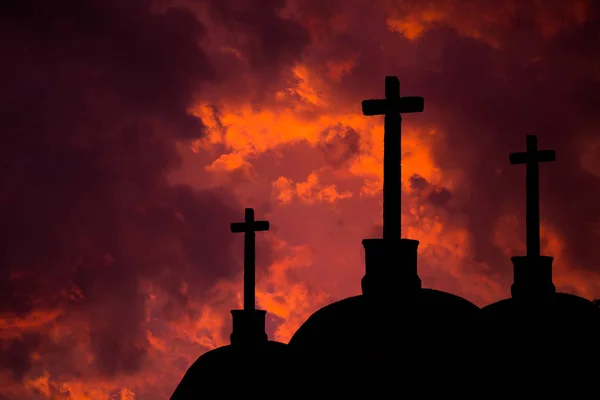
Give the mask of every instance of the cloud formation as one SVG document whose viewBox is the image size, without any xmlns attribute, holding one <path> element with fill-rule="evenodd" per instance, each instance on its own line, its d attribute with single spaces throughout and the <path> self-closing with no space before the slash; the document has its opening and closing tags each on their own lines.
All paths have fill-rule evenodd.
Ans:
<svg viewBox="0 0 600 400">
<path fill-rule="evenodd" d="M 598 34 L 600 9 L 594 1 L 552 2 L 506 0 L 497 2 L 415 1 L 189 1 L 180 6 L 151 1 L 8 1 L 0 5 L 0 38 L 2 90 L 0 97 L 0 216 L 3 226 L 0 250 L 0 380 L 7 388 L 4 398 L 160 399 L 167 397 L 192 360 L 203 351 L 225 343 L 230 330 L 229 309 L 238 306 L 241 238 L 228 232 L 229 223 L 243 218 L 243 207 L 254 206 L 258 217 L 271 219 L 272 231 L 259 237 L 258 304 L 270 312 L 268 328 L 272 337 L 285 341 L 311 312 L 331 300 L 358 293 L 364 269 L 360 239 L 380 235 L 383 118 L 361 116 L 360 101 L 383 96 L 384 75 L 399 75 L 402 94 L 424 96 L 426 112 L 403 117 L 403 233 L 420 241 L 419 269 L 424 285 L 454 292 L 482 305 L 508 295 L 512 275 L 509 256 L 524 253 L 524 167 L 509 165 L 508 153 L 524 150 L 526 134 L 538 134 L 539 147 L 557 150 L 557 162 L 541 165 L 542 251 L 555 257 L 555 282 L 560 289 L 590 297 L 600 296 L 596 244 L 600 236 L 600 174 Z"/>
<path fill-rule="evenodd" d="M 141 283 L 147 281 L 168 296 L 160 317 L 168 319 L 190 311 L 189 300 L 208 301 L 207 294 L 219 280 L 239 275 L 238 257 L 233 257 L 228 225 L 244 213 L 232 195 L 225 189 L 199 191 L 186 186 L 170 186 L 166 174 L 181 164 L 176 144 L 205 136 L 204 122 L 188 113 L 201 84 L 215 78 L 217 73 L 199 43 L 207 31 L 189 10 L 171 8 L 162 13 L 152 13 L 147 1 L 63 1 L 51 3 L 31 0 L 4 3 L 2 7 L 2 91 L 0 98 L 2 121 L 0 189 L 0 213 L 3 227 L 0 261 L 0 307 L 3 314 L 23 318 L 35 310 L 60 310 L 53 324 L 43 327 L 24 327 L 25 335 L 5 329 L 0 348 L 4 367 L 12 370 L 14 379 L 22 379 L 36 362 L 36 354 L 43 354 L 43 363 L 54 354 L 62 356 L 60 369 L 71 375 L 81 374 L 73 347 L 85 342 L 92 354 L 86 369 L 105 377 L 137 372 L 145 361 L 149 345 L 146 332 L 146 295 Z M 71 324 L 75 318 L 86 326 L 69 334 L 55 331 L 60 324 Z"/>
</svg>

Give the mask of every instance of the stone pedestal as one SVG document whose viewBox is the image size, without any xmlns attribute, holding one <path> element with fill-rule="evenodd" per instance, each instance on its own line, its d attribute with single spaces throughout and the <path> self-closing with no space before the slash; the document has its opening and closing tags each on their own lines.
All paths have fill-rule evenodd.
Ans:
<svg viewBox="0 0 600 400">
<path fill-rule="evenodd" d="M 232 310 L 231 312 L 233 319 L 233 329 L 230 338 L 232 346 L 241 347 L 255 347 L 264 344 L 268 341 L 268 337 L 265 331 L 265 325 L 266 311 L 262 310 Z"/>
<path fill-rule="evenodd" d="M 545 256 L 530 257 L 528 256 L 516 256 L 511 258 L 514 270 L 514 282 L 511 288 L 512 297 L 516 300 L 521 301 L 546 301 L 557 292 L 553 283 L 552 276 L 552 267 L 553 257 Z"/>
<path fill-rule="evenodd" d="M 405 239 L 392 240 L 388 239 L 366 239 L 362 241 L 365 251 L 365 258 L 366 272 L 361 281 L 362 290 L 364 295 L 383 297 L 396 297 L 416 294 L 421 288 L 421 281 L 417 272 L 417 250 L 419 242 L 417 240 Z"/>
</svg>

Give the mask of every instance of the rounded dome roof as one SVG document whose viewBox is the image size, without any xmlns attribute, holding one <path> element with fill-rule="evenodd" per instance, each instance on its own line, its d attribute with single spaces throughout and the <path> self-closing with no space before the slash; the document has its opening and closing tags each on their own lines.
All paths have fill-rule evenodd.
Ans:
<svg viewBox="0 0 600 400">
<path fill-rule="evenodd" d="M 464 361 L 468 353 L 474 326 L 477 321 L 479 309 L 476 305 L 458 296 L 432 289 L 419 289 L 416 301 L 397 299 L 386 300 L 374 298 L 368 295 L 359 295 L 344 299 L 326 306 L 317 311 L 299 328 L 290 341 L 290 349 L 300 364 L 312 366 L 305 372 L 310 375 L 309 380 L 317 386 L 332 387 L 347 386 L 346 380 L 371 384 L 377 381 L 377 388 L 386 384 L 373 377 L 389 375 L 390 365 L 396 365 L 402 372 L 396 377 L 403 380 L 402 387 L 418 387 L 425 376 L 443 377 L 453 373 L 448 364 L 454 364 L 459 356 Z M 461 374 L 467 374 L 465 366 L 460 368 Z M 399 381 L 395 380 L 391 388 L 395 390 Z"/>
<path fill-rule="evenodd" d="M 512 298 L 499 301 L 483 308 L 481 312 L 483 346 L 485 354 L 482 364 L 486 365 L 487 379 L 495 379 L 505 382 L 506 376 L 526 376 L 535 370 L 541 376 L 551 374 L 564 378 L 568 374 L 575 376 L 588 370 L 589 360 L 597 358 L 600 354 L 598 337 L 600 336 L 600 308 L 588 300 L 574 295 L 563 293 L 556 293 L 550 297 L 550 302 L 523 303 Z"/>
<path fill-rule="evenodd" d="M 437 325 L 444 325 L 446 329 L 462 331 L 463 325 L 477 318 L 479 309 L 476 305 L 458 296 L 433 289 L 420 289 L 416 302 L 406 301 L 393 302 L 393 300 L 385 302 L 362 295 L 355 296 L 338 301 L 322 308 L 309 317 L 290 340 L 290 347 L 329 348 L 327 349 L 352 347 L 356 349 L 363 344 L 371 348 L 389 345 L 386 341 L 378 340 L 377 337 L 395 335 L 409 335 L 413 332 L 421 336 Z M 447 322 L 462 322 L 448 327 Z M 440 332 L 431 332 L 432 336 Z"/>
<path fill-rule="evenodd" d="M 600 329 L 600 308 L 592 302 L 582 297 L 564 293 L 554 293 L 548 302 L 522 303 L 512 298 L 502 300 L 482 308 L 481 313 L 482 322 L 487 325 L 492 325 L 497 332 L 501 332 L 505 329 L 512 329 L 514 324 L 518 324 L 520 328 L 537 329 L 546 329 L 550 326 L 552 330 L 547 332 L 547 336 L 555 332 L 563 335 L 570 331 L 579 336 L 578 331 L 583 330 L 587 331 Z"/>
<path fill-rule="evenodd" d="M 511 288 L 512 297 L 494 303 L 482 308 L 481 315 L 484 329 L 491 329 L 486 333 L 492 337 L 512 333 L 516 330 L 541 333 L 546 337 L 570 335 L 580 336 L 592 331 L 596 331 L 600 325 L 600 308 L 591 301 L 575 295 L 557 292 L 552 281 L 552 257 L 544 256 L 519 256 L 511 258 L 514 265 L 514 282 Z"/>
<path fill-rule="evenodd" d="M 362 295 L 357 295 L 330 304 L 323 307 L 310 316 L 307 320 L 298 330 L 290 342 L 291 344 L 300 337 L 315 329 L 322 331 L 322 327 L 330 325 L 335 329 L 338 321 L 353 324 L 360 324 L 367 313 L 377 313 L 380 306 L 379 302 L 370 300 L 368 296 Z M 479 311 L 479 307 L 464 298 L 445 292 L 433 289 L 420 289 L 417 303 L 405 303 L 405 307 L 400 303 L 383 305 L 384 310 L 390 306 L 405 312 L 411 309 L 422 313 L 437 314 L 442 318 L 449 317 L 448 312 L 453 312 L 459 314 L 475 315 Z"/>
<path fill-rule="evenodd" d="M 578 322 L 587 324 L 594 323 L 597 318 L 600 322 L 600 308 L 591 301 L 575 295 L 558 292 L 551 296 L 549 302 L 537 303 L 530 306 L 525 306 L 512 298 L 501 300 L 482 308 L 481 313 L 485 321 L 504 321 L 522 317 L 529 319 L 535 319 L 537 324 L 537 317 L 545 318 L 550 317 L 572 323 Z"/>
<path fill-rule="evenodd" d="M 366 239 L 362 241 L 365 251 L 365 262 L 366 272 L 361 282 L 363 294 L 335 302 L 322 308 L 316 312 L 299 328 L 290 341 L 290 346 L 295 348 L 310 349 L 326 348 L 330 350 L 336 348 L 340 350 L 366 342 L 371 350 L 381 342 L 378 336 L 384 332 L 389 335 L 396 331 L 406 335 L 443 322 L 459 320 L 474 320 L 477 316 L 480 309 L 476 305 L 458 296 L 432 289 L 423 289 L 417 271 L 417 249 L 419 242 L 415 240 L 405 239 L 392 240 L 388 239 Z M 407 324 L 412 324 L 411 329 L 403 328 Z"/>
<path fill-rule="evenodd" d="M 264 345 L 252 350 L 247 350 L 230 345 L 223 346 L 209 351 L 198 358 L 187 371 L 169 400 L 183 400 L 200 398 L 203 394 L 211 395 L 212 391 L 211 385 L 218 385 L 219 395 L 225 395 L 238 393 L 248 393 L 248 384 L 254 384 L 258 394 L 265 390 L 265 382 L 257 378 L 265 377 L 280 381 L 285 378 L 283 373 L 288 371 L 286 364 L 289 363 L 288 348 L 286 344 L 275 341 L 268 341 Z M 225 379 L 232 384 L 224 387 L 222 383 Z M 235 385 L 235 381 L 244 382 L 244 385 Z M 247 374 L 251 374 L 251 380 L 246 381 Z"/>
</svg>

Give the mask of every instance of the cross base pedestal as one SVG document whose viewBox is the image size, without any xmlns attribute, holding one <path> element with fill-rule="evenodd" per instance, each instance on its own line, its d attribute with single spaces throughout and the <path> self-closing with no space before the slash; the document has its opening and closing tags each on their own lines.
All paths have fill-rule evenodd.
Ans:
<svg viewBox="0 0 600 400">
<path fill-rule="evenodd" d="M 552 280 L 552 267 L 553 257 L 545 256 L 516 256 L 511 258 L 514 269 L 514 282 L 511 288 L 512 297 L 516 300 L 532 301 L 537 300 L 544 301 L 557 292 Z"/>
<path fill-rule="evenodd" d="M 417 250 L 419 241 L 408 239 L 366 239 L 362 241 L 365 251 L 366 274 L 361 281 L 362 291 L 364 295 L 380 297 L 394 297 L 415 294 L 421 289 L 421 281 L 417 272 Z"/>
<path fill-rule="evenodd" d="M 265 324 L 266 310 L 232 310 L 231 312 L 233 319 L 233 328 L 230 338 L 232 346 L 248 347 L 252 347 L 264 344 L 268 341 L 268 337 L 265 331 Z"/>
</svg>

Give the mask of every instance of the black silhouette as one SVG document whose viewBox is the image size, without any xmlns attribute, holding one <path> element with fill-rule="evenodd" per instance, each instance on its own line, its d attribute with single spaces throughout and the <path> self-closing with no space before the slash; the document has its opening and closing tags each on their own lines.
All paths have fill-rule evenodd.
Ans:
<svg viewBox="0 0 600 400">
<path fill-rule="evenodd" d="M 512 257 L 514 269 L 514 282 L 511 288 L 512 298 L 499 301 L 482 309 L 481 314 L 485 335 L 487 364 L 494 373 L 489 373 L 488 378 L 504 381 L 508 373 L 504 366 L 511 363 L 510 376 L 527 376 L 526 382 L 519 382 L 530 386 L 539 383 L 530 375 L 532 369 L 544 375 L 544 380 L 561 373 L 561 379 L 565 379 L 567 374 L 576 372 L 578 366 L 588 365 L 585 360 L 597 354 L 596 344 L 600 319 L 600 309 L 589 300 L 573 295 L 556 292 L 552 277 L 552 257 L 540 256 L 539 189 L 538 163 L 555 161 L 555 152 L 547 150 L 538 151 L 536 136 L 527 136 L 527 153 L 515 153 L 510 155 L 510 164 L 526 164 L 526 186 L 527 256 Z M 538 393 L 540 388 L 548 390 L 548 385 L 537 387 Z"/>
<path fill-rule="evenodd" d="M 265 321 L 266 311 L 255 309 L 255 231 L 269 231 L 269 221 L 254 221 L 254 209 L 245 208 L 245 222 L 231 224 L 231 232 L 245 232 L 244 253 L 244 310 L 231 310 L 233 321 L 233 329 L 230 336 L 231 344 L 209 351 L 197 359 L 187 372 L 173 394 L 170 400 L 191 400 L 204 397 L 211 398 L 217 394 L 212 392 L 218 389 L 218 395 L 225 398 L 229 395 L 259 395 L 264 398 L 265 392 L 263 377 L 267 377 L 274 382 L 269 384 L 272 388 L 286 381 L 289 373 L 288 369 L 290 358 L 287 354 L 287 345 L 276 341 L 269 341 L 265 329 Z"/>
<path fill-rule="evenodd" d="M 407 113 L 424 112 L 424 99 L 420 97 L 400 97 L 400 83 L 398 77 L 388 76 L 385 80 L 385 99 L 366 100 L 362 102 L 362 112 L 366 116 L 384 115 L 384 161 L 383 174 L 384 178 L 383 187 L 383 238 L 388 238 L 396 239 L 401 237 L 401 210 L 400 206 L 401 198 L 400 184 L 401 180 L 401 113 Z"/>
<path fill-rule="evenodd" d="M 245 222 L 231 224 L 231 231 L 235 233 L 244 232 L 244 310 L 248 313 L 254 312 L 255 307 L 255 232 L 260 231 L 269 231 L 269 221 L 254 221 L 254 211 L 250 208 L 245 208 Z"/>
<path fill-rule="evenodd" d="M 526 164 L 526 188 L 527 256 L 512 257 L 514 268 L 514 282 L 511 288 L 512 297 L 481 308 L 458 296 L 432 289 L 423 289 L 417 270 L 417 240 L 401 238 L 401 159 L 400 144 L 401 112 L 423 112 L 424 100 L 420 97 L 400 97 L 398 77 L 386 77 L 385 100 L 363 100 L 363 115 L 385 115 L 384 149 L 383 238 L 362 240 L 365 251 L 365 274 L 361 281 L 362 294 L 332 303 L 315 312 L 296 332 L 288 345 L 269 340 L 265 331 L 265 311 L 255 309 L 255 231 L 269 231 L 268 221 L 255 221 L 253 209 L 246 209 L 245 222 L 231 224 L 231 232 L 245 232 L 244 281 L 244 310 L 232 310 L 233 326 L 231 344 L 205 353 L 190 367 L 170 400 L 195 399 L 203 395 L 210 397 L 215 389 L 223 397 L 230 395 L 281 397 L 277 391 L 265 392 L 265 379 L 269 379 L 269 388 L 285 388 L 284 397 L 314 397 L 354 395 L 366 389 L 369 398 L 381 398 L 400 391 L 410 396 L 413 392 L 426 390 L 428 395 L 480 397 L 482 391 L 510 390 L 517 395 L 532 390 L 537 395 L 550 394 L 549 380 L 558 379 L 580 382 L 588 368 L 587 360 L 600 355 L 597 339 L 600 332 L 600 300 L 590 301 L 577 296 L 556 292 L 552 277 L 552 257 L 540 255 L 539 178 L 539 163 L 555 161 L 555 151 L 538 149 L 536 136 L 527 136 L 527 152 L 510 154 L 510 164 Z"/>
<path fill-rule="evenodd" d="M 384 153 L 384 238 L 362 240 L 365 251 L 366 273 L 362 280 L 362 294 L 333 303 L 315 312 L 299 329 L 292 338 L 289 345 L 299 365 L 311 365 L 304 372 L 303 380 L 323 389 L 350 392 L 362 387 L 397 390 L 400 384 L 403 389 L 420 389 L 419 385 L 430 379 L 452 379 L 454 372 L 463 372 L 465 367 L 450 369 L 451 364 L 460 359 L 466 364 L 475 333 L 472 329 L 477 321 L 479 308 L 467 300 L 451 294 L 431 289 L 423 289 L 417 271 L 417 240 L 400 239 L 400 140 L 401 112 L 421 112 L 425 101 L 419 97 L 400 98 L 399 93 L 399 80 L 395 77 L 386 77 L 386 100 L 367 100 L 363 102 L 363 114 L 368 115 L 385 114 Z"/>
<path fill-rule="evenodd" d="M 528 135 L 526 141 L 526 152 L 514 153 L 510 154 L 509 158 L 511 164 L 526 164 L 526 235 L 527 257 L 540 257 L 540 224 L 539 201 L 539 162 L 554 162 L 556 157 L 554 150 L 538 150 L 536 136 Z"/>
</svg>

